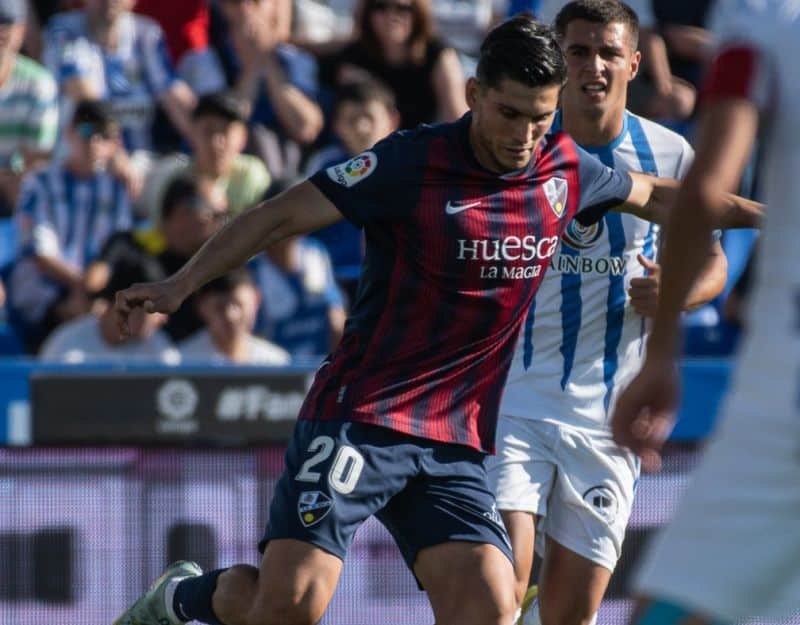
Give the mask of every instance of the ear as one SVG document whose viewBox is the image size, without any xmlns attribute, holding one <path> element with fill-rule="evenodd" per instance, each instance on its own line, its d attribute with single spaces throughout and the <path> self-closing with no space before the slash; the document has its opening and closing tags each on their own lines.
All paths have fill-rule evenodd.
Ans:
<svg viewBox="0 0 800 625">
<path fill-rule="evenodd" d="M 473 110 L 478 106 L 480 99 L 482 87 L 475 77 L 471 77 L 466 81 L 465 94 L 467 103 L 470 109 Z"/>
<path fill-rule="evenodd" d="M 637 76 L 640 65 L 641 59 L 641 52 L 638 50 L 634 52 L 631 60 L 630 73 L 630 80 L 633 80 Z"/>
</svg>

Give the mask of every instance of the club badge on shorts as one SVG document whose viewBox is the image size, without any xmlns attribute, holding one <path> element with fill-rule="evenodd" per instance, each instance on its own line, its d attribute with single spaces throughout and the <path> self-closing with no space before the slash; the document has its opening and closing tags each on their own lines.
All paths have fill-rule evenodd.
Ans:
<svg viewBox="0 0 800 625">
<path fill-rule="evenodd" d="M 309 527 L 319 522 L 329 513 L 333 506 L 333 500 L 325 494 L 319 491 L 308 491 L 300 494 L 300 496 L 297 507 L 299 517 L 304 527 Z"/>
</svg>

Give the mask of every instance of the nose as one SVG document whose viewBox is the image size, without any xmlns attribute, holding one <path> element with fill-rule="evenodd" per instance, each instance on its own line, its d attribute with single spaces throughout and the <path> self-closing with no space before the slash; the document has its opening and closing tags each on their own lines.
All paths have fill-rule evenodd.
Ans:
<svg viewBox="0 0 800 625">
<path fill-rule="evenodd" d="M 600 75 L 604 68 L 604 62 L 600 54 L 595 53 L 587 56 L 586 63 L 585 69 L 590 72 L 594 75 Z"/>
<path fill-rule="evenodd" d="M 512 134 L 512 138 L 515 144 L 520 145 L 529 145 L 532 143 L 535 127 L 535 125 L 529 121 L 521 118 L 514 126 Z"/>
</svg>

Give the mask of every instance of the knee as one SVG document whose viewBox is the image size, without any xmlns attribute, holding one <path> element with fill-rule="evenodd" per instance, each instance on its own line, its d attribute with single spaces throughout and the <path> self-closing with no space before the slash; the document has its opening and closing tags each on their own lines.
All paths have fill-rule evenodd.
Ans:
<svg viewBox="0 0 800 625">
<path fill-rule="evenodd" d="M 514 587 L 509 584 L 505 585 L 486 586 L 482 591 L 472 590 L 468 593 L 455 595 L 452 613 L 452 619 L 446 619 L 451 623 L 462 625 L 511 625 L 518 608 L 518 604 Z"/>
<path fill-rule="evenodd" d="M 239 619 L 250 611 L 255 600 L 257 589 L 258 571 L 255 567 L 244 565 L 236 565 L 228 569 L 219 576 L 213 598 L 213 607 L 215 614 L 219 617 L 225 617 Z"/>
<path fill-rule="evenodd" d="M 595 612 L 588 599 L 584 600 L 580 597 L 576 596 L 569 596 L 568 600 L 547 602 L 547 597 L 541 597 L 538 605 L 539 609 L 540 620 L 542 625 L 589 625 L 594 622 Z"/>
<path fill-rule="evenodd" d="M 244 621 L 246 625 L 315 625 L 321 620 L 328 602 L 322 600 L 321 595 L 316 588 L 301 588 L 283 587 L 270 589 L 264 593 L 257 595 L 252 603 Z"/>
</svg>

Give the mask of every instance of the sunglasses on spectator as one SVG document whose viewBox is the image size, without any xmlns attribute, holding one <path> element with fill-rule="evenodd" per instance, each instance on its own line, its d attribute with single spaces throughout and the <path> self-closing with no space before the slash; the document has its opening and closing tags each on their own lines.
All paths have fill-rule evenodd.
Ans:
<svg viewBox="0 0 800 625">
<path fill-rule="evenodd" d="M 413 5 L 387 0 L 379 0 L 373 3 L 371 7 L 373 11 L 392 11 L 401 14 L 409 14 L 413 13 L 414 9 Z"/>
<path fill-rule="evenodd" d="M 106 140 L 110 140 L 115 138 L 116 134 L 112 129 L 104 128 L 93 123 L 85 122 L 76 124 L 75 131 L 82 140 L 89 141 L 92 137 L 97 136 Z"/>
</svg>

